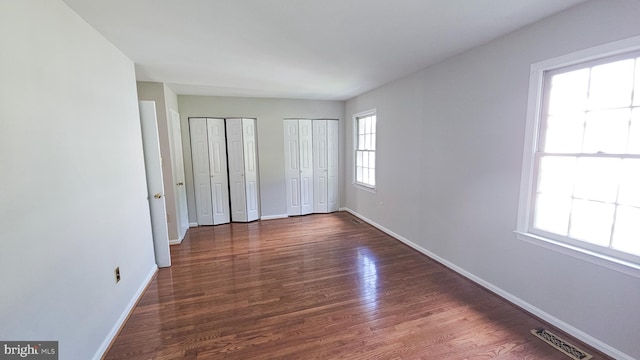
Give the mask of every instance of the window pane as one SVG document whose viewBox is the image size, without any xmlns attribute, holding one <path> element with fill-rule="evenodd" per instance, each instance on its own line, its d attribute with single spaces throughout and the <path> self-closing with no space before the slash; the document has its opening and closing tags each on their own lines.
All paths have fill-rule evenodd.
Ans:
<svg viewBox="0 0 640 360">
<path fill-rule="evenodd" d="M 375 169 L 375 152 L 370 152 L 369 155 L 369 167 L 373 169 L 374 167 Z"/>
<path fill-rule="evenodd" d="M 576 153 L 581 152 L 584 133 L 584 120 L 585 116 L 582 111 L 581 113 L 569 113 L 562 115 L 549 116 L 547 122 L 546 135 L 544 143 L 544 152 L 569 153 Z"/>
<path fill-rule="evenodd" d="M 356 154 L 356 166 L 361 167 L 363 166 L 363 156 L 361 151 L 358 151 Z"/>
<path fill-rule="evenodd" d="M 376 150 L 376 135 L 375 133 L 371 135 L 371 150 Z"/>
<path fill-rule="evenodd" d="M 370 134 L 371 132 L 371 118 L 370 116 L 365 119 L 365 131 L 364 129 L 365 134 Z"/>
<path fill-rule="evenodd" d="M 634 80 L 634 59 L 628 59 L 611 63 L 596 66 L 592 68 L 589 92 L 589 109 L 606 109 L 627 106 L 631 105 L 632 88 Z"/>
<path fill-rule="evenodd" d="M 612 158 L 578 158 L 577 165 L 576 183 L 574 192 L 574 196 L 578 198 L 608 202 L 612 203 L 616 201 L 618 186 L 618 179 L 621 160 Z"/>
<path fill-rule="evenodd" d="M 365 142 L 364 135 L 359 135 L 358 140 L 358 145 L 357 149 L 360 150 L 364 150 L 365 148 Z"/>
<path fill-rule="evenodd" d="M 612 204 L 608 204 L 597 202 L 581 200 L 573 200 L 570 230 L 569 235 L 574 238 L 586 241 L 598 245 L 608 247 L 610 241 L 614 210 L 615 206 Z"/>
<path fill-rule="evenodd" d="M 549 100 L 549 114 L 572 113 L 583 111 L 586 109 L 587 95 L 589 76 L 589 69 L 582 69 L 552 76 Z"/>
<path fill-rule="evenodd" d="M 362 182 L 366 184 L 370 183 L 369 182 L 369 169 L 365 168 L 363 168 L 362 173 Z"/>
<path fill-rule="evenodd" d="M 371 149 L 371 135 L 369 134 L 365 134 L 365 140 L 364 149 L 368 150 Z"/>
<path fill-rule="evenodd" d="M 358 167 L 360 166 L 356 167 L 356 180 L 357 182 L 361 182 L 363 181 L 363 177 L 362 173 L 363 171 L 362 167 Z"/>
<path fill-rule="evenodd" d="M 363 167 L 368 168 L 369 166 L 369 153 L 365 151 L 365 152 L 362 153 L 363 159 L 362 164 Z"/>
<path fill-rule="evenodd" d="M 617 210 L 612 247 L 615 249 L 637 255 L 640 255 L 640 209 L 631 207 L 619 206 Z"/>
<path fill-rule="evenodd" d="M 546 231 L 562 235 L 567 235 L 571 203 L 571 197 L 558 197 L 541 194 L 537 196 L 534 214 L 534 227 Z"/>
<path fill-rule="evenodd" d="M 359 118 L 358 121 L 358 134 L 360 135 L 364 133 L 365 131 L 365 118 Z"/>
<path fill-rule="evenodd" d="M 640 154 L 640 107 L 633 110 L 629 136 L 627 153 L 634 154 Z M 640 88 L 638 88 L 636 96 L 640 97 Z"/>
<path fill-rule="evenodd" d="M 546 194 L 552 194 L 556 196 L 571 197 L 574 185 L 574 176 L 576 165 L 576 157 L 542 157 L 540 161 L 539 173 L 538 192 Z"/>
<path fill-rule="evenodd" d="M 630 115 L 630 109 L 619 109 L 615 110 L 590 112 L 586 118 L 584 145 L 583 151 L 589 153 L 605 152 L 606 153 L 626 153 Z"/>
<path fill-rule="evenodd" d="M 629 205 L 640 207 L 640 159 L 626 159 L 622 161 L 622 174 L 618 197 L 618 201 L 620 204 Z M 639 237 L 638 241 L 640 241 Z"/>
<path fill-rule="evenodd" d="M 376 119 L 376 115 L 372 115 L 371 118 L 372 133 L 376 133 L 376 124 L 377 120 Z"/>
<path fill-rule="evenodd" d="M 370 179 L 369 177 L 369 182 L 371 186 L 375 186 L 376 183 L 375 178 L 375 169 L 371 168 L 369 173 Z"/>
</svg>

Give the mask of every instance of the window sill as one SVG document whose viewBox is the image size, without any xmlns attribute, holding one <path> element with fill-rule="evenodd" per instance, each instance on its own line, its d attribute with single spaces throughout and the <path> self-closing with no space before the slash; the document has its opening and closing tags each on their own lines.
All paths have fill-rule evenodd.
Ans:
<svg viewBox="0 0 640 360">
<path fill-rule="evenodd" d="M 519 231 L 515 231 L 517 238 L 526 242 L 546 248 L 550 250 L 574 257 L 619 272 L 638 278 L 640 278 L 640 264 L 636 264 L 631 262 L 619 259 L 581 248 L 553 240 L 529 233 Z"/>
<path fill-rule="evenodd" d="M 355 182 L 351 184 L 353 185 L 353 187 L 373 193 L 376 193 L 376 188 L 371 187 L 367 186 Z"/>
</svg>

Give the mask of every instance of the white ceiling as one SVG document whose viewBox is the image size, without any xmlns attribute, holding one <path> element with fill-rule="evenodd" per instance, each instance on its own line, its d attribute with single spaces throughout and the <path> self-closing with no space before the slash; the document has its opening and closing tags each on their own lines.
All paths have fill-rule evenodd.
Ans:
<svg viewBox="0 0 640 360">
<path fill-rule="evenodd" d="M 164 82 L 179 94 L 345 100 L 486 42 L 585 0 L 257 0 L 63 0 L 74 10 L 135 62 L 138 80 Z"/>
</svg>

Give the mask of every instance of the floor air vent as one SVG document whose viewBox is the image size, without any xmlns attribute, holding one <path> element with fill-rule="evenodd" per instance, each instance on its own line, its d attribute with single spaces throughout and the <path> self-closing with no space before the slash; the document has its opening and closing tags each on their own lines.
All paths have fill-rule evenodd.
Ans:
<svg viewBox="0 0 640 360">
<path fill-rule="evenodd" d="M 535 336 L 552 346 L 568 356 L 572 359 L 579 360 L 589 360 L 593 356 L 579 349 L 573 345 L 563 340 L 554 334 L 542 328 L 538 328 L 530 331 Z"/>
<path fill-rule="evenodd" d="M 355 218 L 350 218 L 349 221 L 354 224 L 359 225 L 357 224 L 362 224 L 362 221 L 359 220 Z"/>
</svg>

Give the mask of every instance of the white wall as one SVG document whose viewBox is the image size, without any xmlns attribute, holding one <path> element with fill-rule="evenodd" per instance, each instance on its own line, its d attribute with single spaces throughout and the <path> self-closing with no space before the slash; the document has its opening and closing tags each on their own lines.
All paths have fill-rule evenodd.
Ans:
<svg viewBox="0 0 640 360">
<path fill-rule="evenodd" d="M 128 306 L 155 271 L 133 63 L 59 0 L 5 0 L 0 3 L 0 149 L 1 184 L 0 189 L 0 271 L 2 275 L 0 303 L 0 340 L 59 340 L 61 359 L 90 359 L 101 354 Z M 122 281 L 115 284 L 114 268 L 120 266 Z"/>
<path fill-rule="evenodd" d="M 589 2 L 351 100 L 346 103 L 345 118 L 350 119 L 354 113 L 376 107 L 378 111 L 377 193 L 372 193 L 351 187 L 353 172 L 352 155 L 345 156 L 346 183 L 343 202 L 348 208 L 433 254 L 449 264 L 521 302 L 545 313 L 558 324 L 620 358 L 628 356 L 640 359 L 640 279 L 517 240 L 515 234 L 527 100 L 529 70 L 532 63 L 596 45 L 640 34 L 640 3 L 632 0 L 604 1 Z M 346 149 L 352 149 L 352 126 L 348 121 L 345 130 Z"/>
<path fill-rule="evenodd" d="M 170 109 L 178 112 L 177 95 L 163 83 L 153 82 L 137 82 L 138 100 L 156 101 L 156 108 L 159 140 L 163 171 L 163 179 L 167 217 L 168 232 L 170 241 L 181 241 L 179 234 L 179 225 L 177 219 L 177 206 L 175 189 L 171 157 L 171 146 L 169 134 L 169 120 L 171 116 Z"/>
<path fill-rule="evenodd" d="M 286 199 L 285 184 L 283 118 L 326 118 L 342 120 L 344 113 L 344 102 L 336 101 L 324 101 L 281 99 L 192 96 L 179 95 L 178 100 L 181 111 L 181 121 L 185 162 L 185 171 L 190 223 L 196 223 L 195 198 L 193 190 L 193 172 L 192 168 L 188 121 L 188 117 L 244 117 L 257 119 L 258 150 L 260 185 L 261 217 L 269 217 L 286 216 Z M 344 154 L 344 149 L 339 150 Z M 339 172 L 343 172 L 341 166 Z"/>
</svg>

